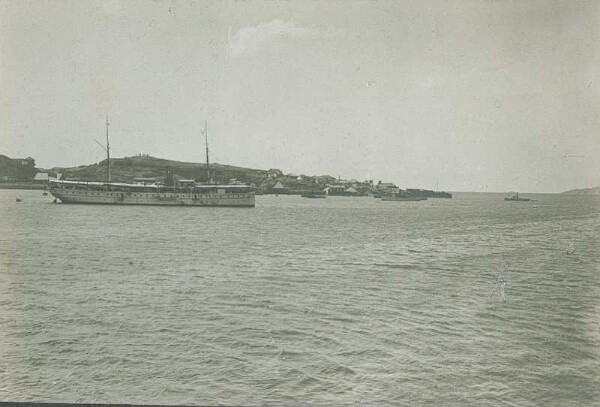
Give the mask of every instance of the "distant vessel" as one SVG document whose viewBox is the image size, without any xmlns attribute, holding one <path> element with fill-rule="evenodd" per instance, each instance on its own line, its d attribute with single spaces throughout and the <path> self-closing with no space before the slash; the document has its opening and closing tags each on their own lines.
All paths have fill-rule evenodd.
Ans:
<svg viewBox="0 0 600 407">
<path fill-rule="evenodd" d="M 504 199 L 504 201 L 531 201 L 531 199 L 529 198 L 520 198 L 518 192 L 509 192 L 507 196 Z"/>
<path fill-rule="evenodd" d="M 108 182 L 75 181 L 61 180 L 54 178 L 49 178 L 49 192 L 63 203 L 135 205 L 198 206 L 237 207 L 255 207 L 255 194 L 251 186 L 243 184 L 214 184 L 210 182 L 210 172 L 206 126 L 205 122 L 206 152 L 206 164 L 208 184 L 199 184 L 192 180 L 173 180 L 167 185 L 155 182 L 131 183 L 111 182 L 110 171 L 110 161 L 108 131 L 109 123 L 106 119 L 106 134 L 107 170 Z"/>
<path fill-rule="evenodd" d="M 454 196 L 450 193 L 443 191 L 438 191 L 419 189 L 413 189 L 409 188 L 405 190 L 398 189 L 398 192 L 390 193 L 375 192 L 371 195 L 376 198 L 386 198 L 385 201 L 417 201 L 426 200 L 429 198 L 451 198 Z"/>
<path fill-rule="evenodd" d="M 301 194 L 301 197 L 306 198 L 326 198 L 326 197 L 325 193 L 313 192 L 309 193 Z"/>
<path fill-rule="evenodd" d="M 447 192 L 443 191 L 438 191 L 419 189 L 411 189 L 409 188 L 404 191 L 405 194 L 409 196 L 419 197 L 432 198 L 451 198 L 453 197 L 452 193 Z"/>
<path fill-rule="evenodd" d="M 22 199 L 20 198 L 16 198 L 16 202 L 22 202 Z"/>
</svg>

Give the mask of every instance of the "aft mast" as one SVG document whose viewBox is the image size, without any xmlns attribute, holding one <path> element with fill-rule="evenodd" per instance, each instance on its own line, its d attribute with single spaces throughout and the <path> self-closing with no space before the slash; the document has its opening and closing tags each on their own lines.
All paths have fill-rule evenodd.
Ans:
<svg viewBox="0 0 600 407">
<path fill-rule="evenodd" d="M 206 157 L 206 163 L 207 179 L 207 183 L 210 183 L 211 181 L 210 173 L 209 160 L 209 151 L 207 135 L 207 122 L 205 119 L 205 137 Z"/>
</svg>

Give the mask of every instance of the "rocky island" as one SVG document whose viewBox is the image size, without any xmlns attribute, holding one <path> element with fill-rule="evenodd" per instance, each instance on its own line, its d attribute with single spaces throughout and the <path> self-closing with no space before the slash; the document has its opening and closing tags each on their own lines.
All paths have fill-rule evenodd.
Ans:
<svg viewBox="0 0 600 407">
<path fill-rule="evenodd" d="M 564 194 L 572 194 L 587 195 L 591 195 L 600 194 L 600 187 L 590 187 L 592 188 L 587 188 L 575 189 L 563 192 L 561 193 Z"/>
</svg>

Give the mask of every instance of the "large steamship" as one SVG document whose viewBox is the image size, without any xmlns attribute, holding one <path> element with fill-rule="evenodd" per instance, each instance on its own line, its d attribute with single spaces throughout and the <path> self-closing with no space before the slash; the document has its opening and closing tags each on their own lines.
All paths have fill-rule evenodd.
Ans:
<svg viewBox="0 0 600 407">
<path fill-rule="evenodd" d="M 203 184 L 188 180 L 172 182 L 167 185 L 156 182 L 141 182 L 127 183 L 110 181 L 110 149 L 108 137 L 108 119 L 106 125 L 106 136 L 107 168 L 108 182 L 77 181 L 61 180 L 54 178 L 49 178 L 49 192 L 63 203 L 100 204 L 131 205 L 203 206 L 230 207 L 255 207 L 255 193 L 250 186 L 243 184 L 218 184 L 210 182 Z M 206 126 L 205 124 L 207 180 L 211 179 L 210 172 Z"/>
</svg>

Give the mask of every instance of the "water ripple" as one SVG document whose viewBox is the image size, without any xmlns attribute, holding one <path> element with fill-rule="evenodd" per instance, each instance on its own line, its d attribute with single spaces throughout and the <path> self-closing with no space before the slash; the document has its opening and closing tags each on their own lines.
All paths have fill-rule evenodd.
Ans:
<svg viewBox="0 0 600 407">
<path fill-rule="evenodd" d="M 0 191 L 0 364 L 0 399 L 20 401 L 114 402 L 164 404 L 243 404 L 544 405 L 581 405 L 600 401 L 600 262 L 598 257 L 600 216 L 599 198 L 552 195 L 540 195 L 536 211 L 527 205 L 508 205 L 497 195 L 458 195 L 453 200 L 431 200 L 422 205 L 386 205 L 369 198 L 329 198 L 325 200 L 303 200 L 297 197 L 258 196 L 255 211 L 208 208 L 184 212 L 177 208 L 141 208 L 50 205 L 33 190 L 20 205 L 14 204 L 14 191 Z M 495 291 L 499 271 L 506 272 L 506 302 L 502 302 Z M 566 247 L 577 247 L 573 255 L 565 255 Z"/>
</svg>

